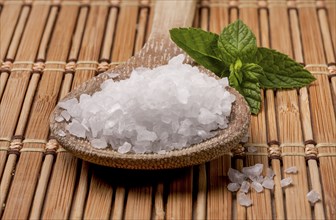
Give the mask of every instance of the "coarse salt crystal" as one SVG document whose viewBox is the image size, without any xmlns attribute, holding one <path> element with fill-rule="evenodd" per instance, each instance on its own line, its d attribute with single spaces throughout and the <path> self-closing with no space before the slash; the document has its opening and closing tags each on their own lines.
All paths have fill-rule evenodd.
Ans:
<svg viewBox="0 0 336 220">
<path fill-rule="evenodd" d="M 57 133 L 58 136 L 62 137 L 66 136 L 66 133 L 62 130 L 58 130 Z"/>
<path fill-rule="evenodd" d="M 251 187 L 252 188 L 257 192 L 259 193 L 263 191 L 263 186 L 258 182 L 254 182 L 256 181 L 252 182 Z"/>
<path fill-rule="evenodd" d="M 259 164 L 259 163 L 252 166 L 246 167 L 245 166 L 242 170 L 242 174 L 243 173 L 248 176 L 259 176 L 262 172 L 263 168 L 263 164 Z"/>
<path fill-rule="evenodd" d="M 242 173 L 235 169 L 231 168 L 229 168 L 228 172 L 228 176 L 231 182 L 236 183 L 240 183 L 238 184 L 244 183 L 242 182 L 246 179 L 246 175 Z"/>
<path fill-rule="evenodd" d="M 252 205 L 252 201 L 245 193 L 241 193 L 241 192 L 237 194 L 237 199 L 238 203 L 242 206 L 246 206 L 247 207 Z"/>
<path fill-rule="evenodd" d="M 250 183 L 246 181 L 243 181 L 241 185 L 240 190 L 241 192 L 248 193 L 250 187 Z"/>
<path fill-rule="evenodd" d="M 103 149 L 107 147 L 107 142 L 103 139 L 95 139 L 91 140 L 91 142 L 92 146 L 99 149 Z"/>
<path fill-rule="evenodd" d="M 266 177 L 270 178 L 268 179 L 273 179 L 275 175 L 274 171 L 270 168 L 268 166 L 266 173 Z"/>
<path fill-rule="evenodd" d="M 64 121 L 64 118 L 60 115 L 58 116 L 56 116 L 55 119 L 56 122 L 60 122 Z"/>
<path fill-rule="evenodd" d="M 289 186 L 292 182 L 293 181 L 291 177 L 287 177 L 287 178 L 282 179 L 280 182 L 281 187 L 285 187 Z"/>
<path fill-rule="evenodd" d="M 321 195 L 317 192 L 315 190 L 311 190 L 308 194 L 307 192 L 307 197 L 308 201 L 312 203 L 313 204 L 314 204 L 320 200 L 321 200 Z"/>
<path fill-rule="evenodd" d="M 253 146 L 248 147 L 247 149 L 249 153 L 253 153 L 257 152 L 257 148 Z"/>
<path fill-rule="evenodd" d="M 274 185 L 274 181 L 268 177 L 265 177 L 263 182 L 262 185 L 264 188 L 271 189 L 272 190 L 273 189 L 275 184 Z"/>
<path fill-rule="evenodd" d="M 229 183 L 227 187 L 228 190 L 232 192 L 235 192 L 239 190 L 240 188 L 240 184 L 238 183 Z"/>
<path fill-rule="evenodd" d="M 68 121 L 71 119 L 71 115 L 67 112 L 69 111 L 64 110 L 61 112 L 61 116 L 67 121 Z"/>
<path fill-rule="evenodd" d="M 130 151 L 132 146 L 130 143 L 126 142 L 124 144 L 118 148 L 118 152 L 124 154 Z"/>
<path fill-rule="evenodd" d="M 296 166 L 291 166 L 293 167 L 290 167 L 284 170 L 285 173 L 290 174 L 295 174 L 299 171 L 298 170 Z"/>
</svg>

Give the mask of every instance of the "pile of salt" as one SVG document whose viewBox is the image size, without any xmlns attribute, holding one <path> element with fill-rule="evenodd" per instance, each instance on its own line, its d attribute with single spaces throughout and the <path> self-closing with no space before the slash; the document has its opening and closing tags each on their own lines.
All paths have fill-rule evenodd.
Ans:
<svg viewBox="0 0 336 220">
<path fill-rule="evenodd" d="M 164 153 L 171 150 L 183 148 L 210 138 L 217 134 L 215 130 L 219 128 L 223 129 L 228 126 L 228 120 L 235 97 L 226 90 L 228 79 L 217 80 L 200 72 L 198 68 L 183 63 L 185 56 L 180 55 L 171 59 L 168 64 L 152 69 L 140 68 L 133 70 L 129 79 L 116 82 L 112 79 L 116 74 L 110 73 L 110 79 L 101 84 L 101 90 L 92 95 L 82 94 L 78 100 L 74 98 L 57 104 L 65 110 L 57 118 L 57 122 L 68 121 L 67 129 L 69 133 L 78 137 L 88 139 L 93 147 L 103 149 L 110 145 L 113 149 L 121 153 Z M 59 135 L 64 137 L 64 132 L 59 131 Z"/>
</svg>

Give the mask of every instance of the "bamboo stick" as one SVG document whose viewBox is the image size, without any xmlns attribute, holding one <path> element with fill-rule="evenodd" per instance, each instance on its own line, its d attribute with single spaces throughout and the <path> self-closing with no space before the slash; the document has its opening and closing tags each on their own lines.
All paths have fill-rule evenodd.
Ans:
<svg viewBox="0 0 336 220">
<path fill-rule="evenodd" d="M 192 195 L 193 177 L 193 173 L 192 168 L 186 168 L 179 171 L 178 175 L 170 179 L 168 196 L 166 208 L 166 219 L 192 219 Z"/>
<path fill-rule="evenodd" d="M 336 38 L 336 29 L 332 27 L 335 25 L 336 15 L 336 5 L 334 1 L 332 0 L 325 0 L 324 2 L 328 13 L 329 25 L 330 32 L 331 36 L 332 41 L 333 40 L 334 50 L 335 52 Z"/>
<path fill-rule="evenodd" d="M 33 197 L 42 158 L 41 156 L 41 152 L 30 152 L 29 151 L 22 154 L 18 163 L 15 176 L 13 180 L 13 185 L 9 193 L 7 201 L 8 206 L 6 207 L 3 218 L 28 218 L 30 207 Z M 18 102 L 14 102 L 14 106 L 10 106 L 15 108 L 15 105 L 21 105 L 24 97 L 25 88 L 26 89 L 28 85 L 27 98 L 24 99 L 23 106 L 16 131 L 16 135 L 23 135 L 23 133 L 19 134 L 27 124 L 29 110 L 32 103 L 32 99 L 34 96 L 38 81 L 40 77 L 35 75 L 27 86 L 31 73 L 26 70 L 22 72 L 20 70 L 20 62 L 19 65 L 13 66 L 17 68 L 17 73 L 12 73 L 8 81 L 8 90 L 5 91 L 3 98 L 5 100 L 9 97 L 11 97 L 11 93 L 17 94 L 18 98 Z M 25 46 L 21 46 L 18 50 L 17 60 L 24 60 L 24 68 L 31 67 L 33 66 L 31 64 L 27 65 L 25 60 L 32 62 L 39 47 L 39 40 L 42 36 L 43 28 L 38 25 L 43 25 L 47 19 L 49 6 L 47 5 L 35 6 L 34 4 L 27 26 L 20 45 L 25 45 L 30 40 L 30 45 L 26 47 Z M 31 170 L 31 176 L 27 177 L 28 174 L 24 171 L 29 166 Z M 36 161 L 32 162 L 21 158 L 30 157 L 35 158 Z M 16 86 L 21 84 L 25 85 L 21 89 L 9 86 L 9 85 Z M 17 119 L 12 118 L 12 128 L 16 125 Z M 20 198 L 21 192 L 25 192 L 26 196 L 24 200 Z M 33 146 L 34 145 L 28 143 L 23 145 L 24 148 Z M 13 117 L 17 118 L 20 109 L 19 107 Z M 31 34 L 36 34 L 36 39 L 32 40 L 30 38 Z M 23 180 L 28 178 L 31 184 L 25 184 Z M 5 169 L 12 169 L 12 165 L 9 163 Z M 16 207 L 19 205 L 23 206 L 22 207 L 19 212 Z M 7 129 L 8 135 L 13 132 Z M 43 146 L 43 145 L 35 144 L 34 146 Z M 48 32 L 43 36 L 48 37 Z M 14 89 L 16 91 L 10 91 L 10 89 Z M 29 132 L 26 136 L 29 138 Z M 6 118 L 12 117 L 8 115 Z M 6 101 L 5 102 L 1 104 L 6 104 Z M 14 100 L 8 100 L 9 102 Z M 33 179 L 35 176 L 36 180 Z"/>
<path fill-rule="evenodd" d="M 160 181 L 157 185 L 155 194 L 154 199 L 154 206 L 153 215 L 153 219 L 157 220 L 161 220 L 165 219 L 165 211 L 164 207 L 163 196 L 164 184 L 161 182 Z"/>
<path fill-rule="evenodd" d="M 108 219 L 110 215 L 112 202 L 113 190 L 110 184 L 100 177 L 100 178 L 96 175 L 97 169 L 92 169 L 93 173 L 91 177 L 91 179 L 89 191 L 86 205 L 85 212 L 83 218 L 86 219 Z M 101 168 L 99 167 L 94 167 L 97 168 Z M 84 197 L 83 200 L 85 200 Z"/>
<path fill-rule="evenodd" d="M 327 74 L 318 74 L 314 76 L 318 79 L 309 88 L 309 95 L 311 103 L 311 116 L 314 139 L 317 143 L 317 147 L 323 145 L 327 147 L 318 148 L 320 157 L 320 163 L 321 179 L 324 195 L 323 194 L 326 218 L 331 219 L 336 218 L 334 203 L 332 197 L 336 197 L 336 183 L 330 179 L 330 175 L 336 175 L 336 170 L 331 168 L 335 162 L 335 157 L 332 156 L 334 148 L 333 145 L 336 145 L 336 127 L 335 110 L 333 106 L 330 85 L 327 75 L 328 71 L 326 67 L 318 66 L 309 66 L 307 67 L 311 72 L 322 73 L 327 73 Z M 318 15 L 315 8 L 308 4 L 307 7 L 299 7 L 299 14 L 303 49 L 306 64 L 324 64 L 329 55 L 325 56 L 325 51 L 323 51 L 323 43 L 321 35 L 315 33 L 320 32 L 320 27 L 318 21 Z M 307 35 L 311 35 L 310 39 L 306 38 Z M 325 24 L 321 28 L 325 30 Z M 310 25 L 305 25 L 307 21 Z M 327 157 L 329 153 L 331 156 Z"/>
<path fill-rule="evenodd" d="M 94 76 L 96 70 L 91 70 L 92 67 L 96 68 L 97 64 L 92 64 L 92 61 L 97 62 L 100 51 L 100 47 L 102 43 L 105 24 L 105 18 L 108 12 L 108 8 L 103 5 L 92 5 L 89 12 L 83 39 L 82 42 L 82 47 L 79 54 L 79 60 L 72 85 L 73 89 L 88 79 Z M 80 204 L 72 210 L 77 210 L 75 214 L 70 213 L 71 201 L 69 198 L 73 198 L 74 188 L 75 181 L 71 181 L 71 185 L 64 187 L 66 183 L 62 182 L 59 182 L 53 186 L 49 192 L 68 193 L 70 197 L 68 198 L 63 198 L 57 201 L 50 201 L 45 206 L 45 211 L 43 214 L 43 218 L 66 218 L 70 215 L 81 216 L 84 210 L 83 203 L 79 202 L 75 202 L 75 206 Z M 76 177 L 78 159 L 67 153 L 61 153 L 56 160 L 55 169 L 57 165 L 62 166 L 62 160 L 69 160 L 70 164 L 69 166 L 62 169 L 57 169 L 55 173 L 55 178 L 59 175 L 63 175 L 67 172 L 70 172 L 70 179 Z M 80 177 L 82 190 L 78 190 L 77 192 L 85 193 L 85 195 L 76 193 L 75 201 L 86 196 L 87 191 L 86 189 L 88 180 Z M 75 33 L 76 41 L 80 41 L 81 35 L 83 28 L 78 26 Z M 66 207 L 64 212 L 53 212 L 61 203 Z M 78 54 L 77 50 L 78 43 L 74 43 L 75 47 L 71 49 L 71 54 Z M 87 169 L 81 169 L 81 174 L 84 178 L 88 176 Z M 83 14 L 86 15 L 88 11 L 84 8 Z M 83 18 L 82 11 L 79 17 Z M 97 18 L 97 14 L 101 15 Z M 60 164 L 58 164 L 58 160 L 60 160 Z M 78 214 L 78 209 L 81 212 Z M 85 24 L 81 22 L 80 24 Z"/>
<path fill-rule="evenodd" d="M 255 218 L 254 214 L 261 218 L 268 219 L 272 218 L 272 210 L 271 205 L 266 206 L 260 205 L 265 203 L 267 204 L 271 204 L 271 200 L 270 191 L 265 189 L 263 193 L 257 193 L 252 190 L 250 195 L 252 200 L 255 205 L 253 205 L 247 208 L 247 218 Z M 250 27 L 255 34 L 257 39 L 257 44 L 260 44 L 261 40 L 258 14 L 258 1 L 241 1 L 239 5 L 239 15 L 242 20 Z M 250 138 L 249 142 L 253 145 L 253 143 L 262 144 L 267 144 L 266 125 L 266 116 L 264 98 L 264 91 L 261 91 L 262 96 L 262 100 L 261 107 L 259 114 L 255 116 L 251 116 L 251 129 Z M 267 148 L 262 147 L 258 149 L 258 155 L 247 155 L 246 160 L 248 167 L 257 163 L 262 163 L 264 166 L 264 172 L 268 166 Z M 260 18 L 260 20 L 265 19 L 267 18 Z"/>
<path fill-rule="evenodd" d="M 228 219 L 232 217 L 232 193 L 227 190 L 228 181 L 225 177 L 231 164 L 231 155 L 227 154 L 220 158 L 209 163 L 208 176 L 208 182 L 207 205 L 207 219 Z M 209 28 L 211 32 L 220 33 L 225 26 L 229 23 L 229 13 L 228 4 L 226 0 L 223 5 L 215 5 L 219 2 L 215 1 L 211 1 L 209 4 L 209 15 L 207 14 L 203 16 L 201 22 L 203 23 L 205 19 L 209 18 Z M 203 28 L 208 25 L 204 24 Z"/>
</svg>

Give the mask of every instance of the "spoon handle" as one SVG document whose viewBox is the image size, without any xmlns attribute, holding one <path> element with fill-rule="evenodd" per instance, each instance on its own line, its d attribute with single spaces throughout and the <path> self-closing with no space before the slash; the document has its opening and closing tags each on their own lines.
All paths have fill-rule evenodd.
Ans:
<svg viewBox="0 0 336 220">
<path fill-rule="evenodd" d="M 193 20 L 196 7 L 196 0 L 157 0 L 155 4 L 154 15 L 152 26 L 152 30 L 150 35 L 149 40 L 159 39 L 164 40 L 169 39 L 169 30 L 174 27 L 184 27 L 191 26 Z"/>
</svg>

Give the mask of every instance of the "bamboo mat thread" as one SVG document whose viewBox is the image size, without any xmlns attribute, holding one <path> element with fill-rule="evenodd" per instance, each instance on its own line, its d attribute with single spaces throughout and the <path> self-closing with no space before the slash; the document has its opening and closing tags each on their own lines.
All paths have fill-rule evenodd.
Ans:
<svg viewBox="0 0 336 220">
<path fill-rule="evenodd" d="M 336 61 L 335 49 L 336 41 L 336 2 L 332 0 L 319 1 L 297 0 L 258 1 L 254 0 L 231 1 L 227 0 L 204 0 L 199 2 L 193 26 L 218 33 L 229 23 L 239 18 L 249 25 L 255 34 L 259 45 L 280 50 L 304 65 L 318 78 L 311 86 L 297 90 L 262 90 L 263 101 L 261 114 L 252 117 L 249 141 L 240 145 L 235 151 L 209 163 L 189 168 L 156 172 L 121 170 L 101 167 L 79 160 L 67 152 L 49 135 L 48 118 L 57 101 L 86 80 L 124 61 L 141 49 L 150 32 L 155 1 L 144 0 L 52 1 L 19 1 L 2 0 L 0 4 L 0 58 L 1 62 L 0 77 L 0 217 L 4 219 L 38 218 L 59 219 L 108 219 L 272 219 L 292 218 L 297 219 L 336 219 L 336 169 L 336 79 L 335 75 Z M 237 205 L 236 194 L 227 190 L 229 166 L 238 169 L 261 162 L 275 171 L 275 190 L 258 193 L 253 191 L 249 193 L 254 204 L 247 208 Z M 320 193 L 323 199 L 312 207 L 305 196 L 312 188 Z M 280 187 L 280 180 L 289 176 L 293 178 L 293 186 L 284 189 Z M 287 174 L 282 171 L 291 166 L 298 166 L 298 174 Z M 257 148 L 256 154 L 246 152 L 251 145 Z"/>
</svg>

